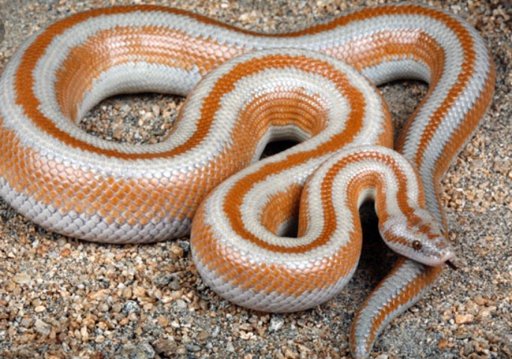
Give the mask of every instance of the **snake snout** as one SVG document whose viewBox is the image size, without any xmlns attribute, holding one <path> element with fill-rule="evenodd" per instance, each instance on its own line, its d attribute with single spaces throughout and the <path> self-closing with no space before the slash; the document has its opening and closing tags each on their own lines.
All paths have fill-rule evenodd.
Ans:
<svg viewBox="0 0 512 359">
<path fill-rule="evenodd" d="M 436 266 L 441 265 L 455 257 L 455 253 L 452 247 L 444 236 L 440 236 L 434 240 L 427 241 L 426 244 L 427 248 L 424 249 L 425 255 L 425 260 L 421 263 L 431 266 Z"/>
<path fill-rule="evenodd" d="M 446 238 L 441 232 L 439 225 L 428 217 L 424 219 L 428 220 L 415 224 L 412 224 L 400 216 L 389 219 L 381 225 L 381 235 L 388 246 L 397 253 L 421 263 L 430 266 L 438 266 L 453 258 L 455 254 L 450 244 Z"/>
</svg>

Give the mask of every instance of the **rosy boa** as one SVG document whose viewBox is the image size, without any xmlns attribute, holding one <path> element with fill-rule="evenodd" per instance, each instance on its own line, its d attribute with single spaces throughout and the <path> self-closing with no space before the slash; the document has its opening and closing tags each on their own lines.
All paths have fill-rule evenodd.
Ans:
<svg viewBox="0 0 512 359">
<path fill-rule="evenodd" d="M 441 272 L 440 265 L 454 255 L 441 230 L 446 226 L 438 195 L 440 179 L 483 115 L 491 99 L 494 86 L 494 66 L 479 34 L 462 20 L 440 11 L 412 5 L 360 9 L 320 25 L 285 34 L 262 34 L 243 30 L 181 10 L 150 6 L 119 7 L 76 14 L 51 25 L 22 44 L 5 69 L 0 82 L 0 194 L 17 211 L 51 231 L 91 241 L 119 243 L 161 241 L 190 233 L 193 258 L 205 282 L 222 296 L 242 306 L 265 311 L 287 312 L 313 307 L 335 296 L 354 273 L 361 250 L 361 229 L 357 210 L 363 201 L 374 198 L 381 234 L 389 247 L 404 256 L 368 298 L 355 317 L 351 335 L 353 357 L 367 357 L 378 333 L 391 319 L 415 303 Z M 145 145 L 113 143 L 83 132 L 75 123 L 100 101 L 110 95 L 145 91 L 189 95 L 172 132 L 161 144 Z M 404 127 L 395 146 L 400 155 L 381 146 L 392 147 L 392 126 L 385 104 L 373 86 L 401 78 L 427 81 L 430 92 Z M 258 161 L 267 143 L 287 138 L 301 143 L 277 155 Z M 298 225 L 298 235 L 287 237 Z"/>
</svg>

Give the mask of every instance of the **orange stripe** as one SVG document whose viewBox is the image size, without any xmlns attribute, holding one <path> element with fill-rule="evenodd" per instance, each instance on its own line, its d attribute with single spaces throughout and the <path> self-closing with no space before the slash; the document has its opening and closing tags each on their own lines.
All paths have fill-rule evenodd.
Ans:
<svg viewBox="0 0 512 359">
<path fill-rule="evenodd" d="M 396 297 L 389 301 L 380 309 L 377 314 L 372 316 L 372 324 L 369 335 L 366 341 L 366 351 L 370 351 L 383 322 L 397 309 L 405 305 L 421 292 L 424 288 L 432 284 L 438 277 L 442 270 L 442 266 L 434 267 L 430 267 L 424 266 L 424 270 L 400 290 Z M 353 346 L 356 342 L 356 328 L 360 317 L 367 306 L 369 301 L 374 296 L 370 296 L 365 301 L 358 311 L 352 322 L 350 337 L 350 341 Z M 390 273 L 379 283 L 372 293 L 376 293 L 381 287 L 385 285 L 387 279 L 395 276 L 407 259 L 400 257 Z"/>
<path fill-rule="evenodd" d="M 364 154 L 364 159 L 374 159 L 390 167 L 396 178 L 397 192 L 396 199 L 401 212 L 406 214 L 405 218 L 409 227 L 415 227 L 416 231 L 425 235 L 429 238 L 434 239 L 438 237 L 431 232 L 431 226 L 422 223 L 422 219 L 415 214 L 415 210 L 409 205 L 408 194 L 410 190 L 407 185 L 407 179 L 406 175 L 395 161 L 393 157 L 376 152 L 370 153 L 368 152 Z M 376 192 L 375 205 L 377 214 L 379 218 L 379 228 L 387 221 L 390 216 L 386 206 L 386 191 L 385 182 L 380 174 L 373 172 L 368 173 L 362 173 L 357 177 L 350 181 L 348 193 L 354 193 L 358 195 L 361 193 L 361 188 L 375 188 Z M 409 246 L 409 244 L 405 239 L 386 232 L 381 231 L 385 237 L 386 241 L 393 241 Z M 418 198 L 417 203 L 420 208 L 425 208 L 425 198 L 423 188 L 420 184 L 418 187 Z M 356 162 L 363 156 L 360 154 L 353 154 L 347 163 Z M 353 203 L 357 203 L 357 196 L 353 198 Z"/>
<path fill-rule="evenodd" d="M 385 189 L 378 174 L 370 172 L 360 176 L 351 182 L 345 193 L 354 222 L 354 230 L 348 234 L 348 243 L 333 254 L 333 257 L 313 264 L 306 273 L 299 269 L 290 268 L 285 264 L 276 264 L 254 263 L 249 260 L 236 248 L 220 244 L 214 236 L 211 226 L 205 223 L 205 204 L 207 200 L 203 202 L 194 219 L 191 237 L 191 242 L 195 254 L 206 267 L 227 282 L 242 289 L 249 289 L 270 294 L 274 292 L 291 296 L 298 296 L 304 292 L 331 286 L 347 275 L 358 262 L 361 246 L 361 230 L 358 209 L 355 205 L 362 190 L 369 185 L 376 186 L 378 195 L 382 199 Z M 275 252 L 296 253 L 303 253 L 314 246 L 319 246 L 325 243 L 336 229 L 336 214 L 332 198 L 332 188 L 336 174 L 348 165 L 361 158 L 361 154 L 355 154 L 344 158 L 331 167 L 326 174 L 322 183 L 320 197 L 324 207 L 323 211 L 324 217 L 323 230 L 314 244 L 289 249 L 275 250 L 270 245 L 262 246 Z M 302 197 L 300 224 L 306 217 L 307 197 Z M 364 157 L 383 159 L 382 154 L 378 153 L 367 153 Z M 300 236 L 307 230 L 302 223 L 299 233 Z M 286 203 L 294 203 L 294 199 L 286 198 Z M 225 202 L 232 202 L 233 198 L 226 198 Z M 406 186 L 399 191 L 407 191 Z M 294 192 L 288 192 L 292 195 L 299 195 Z M 243 198 L 243 192 L 237 195 Z M 387 161 L 392 163 L 392 158 Z M 407 185 L 402 179 L 403 185 Z"/>
<path fill-rule="evenodd" d="M 328 258 L 311 264 L 306 271 L 302 269 L 295 269 L 280 263 L 270 264 L 253 262 L 247 258 L 235 248 L 227 246 L 220 245 L 214 237 L 211 227 L 204 222 L 204 201 L 194 218 L 191 241 L 195 254 L 206 267 L 227 282 L 243 290 L 252 290 L 256 292 L 271 293 L 277 293 L 289 296 L 298 296 L 306 292 L 328 288 L 350 272 L 354 265 L 353 261 L 357 261 L 360 255 L 361 247 L 361 228 L 357 222 L 346 246 L 345 246 Z"/>
<path fill-rule="evenodd" d="M 475 130 L 490 104 L 494 93 L 496 75 L 495 66 L 492 61 L 488 79 L 479 97 L 464 119 L 456 129 L 446 143 L 443 149 L 442 154 L 436 161 L 433 171 L 433 179 L 434 189 L 437 199 L 437 203 L 441 203 L 440 194 L 441 179 L 448 169 L 457 154 L 468 140 L 471 135 Z M 441 211 L 443 226 L 446 230 L 447 226 L 446 218 L 443 211 Z"/>
<path fill-rule="evenodd" d="M 443 48 L 438 44 L 434 38 L 427 34 L 414 30 L 407 30 L 393 31 L 383 30 L 371 34 L 362 39 L 355 40 L 333 47 L 325 49 L 325 53 L 333 57 L 341 59 L 361 71 L 366 68 L 375 66 L 383 62 L 406 58 L 415 60 L 426 64 L 431 69 L 431 75 L 434 79 L 440 77 L 443 71 L 444 67 L 445 56 Z"/>
<path fill-rule="evenodd" d="M 8 168 L 1 168 L 0 172 L 15 191 L 29 195 L 39 202 L 59 208 L 63 214 L 72 211 L 101 215 L 109 223 L 137 223 L 145 224 L 151 221 L 191 218 L 200 202 L 210 190 L 228 176 L 247 166 L 250 162 L 257 144 L 270 125 L 277 126 L 293 123 L 304 131 L 313 135 L 325 128 L 325 111 L 315 96 L 309 96 L 303 91 L 295 90 L 264 97 L 265 106 L 257 106 L 260 97 L 247 105 L 233 131 L 231 148 L 243 148 L 242 153 L 227 149 L 207 168 L 199 168 L 185 174 L 171 178 L 153 179 L 126 179 L 103 176 L 86 168 L 74 169 L 63 163 L 43 157 L 37 152 L 20 144 L 15 133 L 0 127 L 0 136 L 3 140 L 4 165 L 10 164 Z M 301 56 L 287 62 L 288 58 L 285 56 L 277 58 L 265 58 L 236 68 L 217 85 L 222 89 L 230 90 L 239 78 L 255 73 L 274 61 L 280 62 L 278 67 L 292 65 L 294 61 L 302 64 L 303 69 L 308 68 L 308 61 Z M 212 119 L 220 104 L 221 91 L 217 89 L 212 96 L 205 100 L 203 118 Z M 304 116 L 281 114 L 275 106 L 274 102 L 280 104 L 285 103 L 292 112 L 295 107 L 297 113 Z M 199 127 L 198 133 L 204 136 L 209 129 L 204 128 L 207 124 Z M 240 72 L 239 67 L 243 67 L 244 71 Z M 209 174 L 206 178 L 205 171 Z M 254 115 L 253 111 L 259 111 Z"/>
<path fill-rule="evenodd" d="M 269 93 L 262 94 L 252 99 L 250 103 L 246 104 L 240 113 L 239 118 L 246 118 L 250 127 L 241 131 L 250 133 L 257 138 L 262 138 L 268 130 L 270 126 L 277 127 L 289 125 L 293 124 L 311 136 L 318 134 L 327 126 L 327 111 L 321 99 L 318 95 L 310 94 L 304 90 L 296 89 L 291 90 L 285 89 Z"/>
<path fill-rule="evenodd" d="M 442 103 L 435 112 L 431 115 L 427 125 L 422 133 L 414 161 L 418 168 L 421 166 L 426 149 L 437 130 L 441 124 L 445 119 L 447 114 L 451 107 L 464 90 L 474 73 L 475 59 L 476 55 L 472 48 L 473 43 L 471 35 L 458 23 L 454 20 L 450 19 L 450 27 L 453 27 L 458 35 L 460 42 L 465 54 L 463 56 L 464 61 L 461 67 L 461 72 L 458 77 L 456 84 L 452 86 Z"/>
<path fill-rule="evenodd" d="M 282 172 L 286 168 L 294 167 L 312 158 L 321 156 L 334 151 L 353 141 L 354 137 L 361 131 L 365 112 L 365 101 L 364 96 L 357 88 L 353 87 L 346 77 L 329 64 L 315 59 L 311 64 L 299 63 L 293 64 L 304 70 L 308 68 L 314 68 L 337 86 L 337 90 L 344 93 L 350 106 L 350 112 L 347 117 L 345 129 L 339 134 L 332 136 L 330 140 L 322 144 L 315 149 L 289 155 L 285 160 L 267 164 L 254 173 L 248 175 L 235 183 L 227 194 L 223 205 L 223 209 L 234 231 L 247 240 L 261 247 L 275 252 L 292 253 L 299 253 L 307 251 L 316 245 L 315 243 L 297 248 L 286 248 L 269 244 L 258 238 L 248 231 L 243 223 L 241 209 L 243 199 L 255 183 L 261 182 L 270 175 Z"/>
<path fill-rule="evenodd" d="M 126 13 L 138 11 L 159 11 L 187 16 L 202 22 L 230 29 L 242 33 L 258 35 L 249 31 L 243 31 L 204 17 L 188 13 L 184 11 L 155 6 L 136 6 L 132 7 L 119 7 L 107 9 L 93 10 L 86 13 L 77 14 L 53 24 L 44 32 L 38 38 L 27 50 L 23 57 L 16 77 L 17 103 L 24 107 L 27 114 L 41 129 L 72 146 L 108 156 L 130 159 L 162 157 L 172 155 L 168 153 L 160 154 L 127 154 L 112 150 L 101 150 L 71 137 L 54 126 L 52 122 L 38 110 L 39 102 L 33 91 L 35 65 L 44 53 L 54 37 L 60 35 L 67 29 L 78 23 L 99 15 L 106 15 Z M 446 16 L 434 11 L 413 6 L 405 7 L 390 7 L 357 12 L 332 21 L 326 24 L 315 26 L 311 28 L 288 34 L 269 35 L 257 34 L 261 36 L 273 37 L 278 36 L 282 37 L 299 36 L 317 33 L 345 25 L 352 21 L 356 21 L 387 14 L 396 14 L 417 13 L 436 18 Z M 218 53 L 212 55 L 211 64 L 217 64 L 240 52 L 229 49 L 224 59 L 217 59 Z M 389 56 L 392 52 L 384 50 L 381 55 Z M 73 114 L 75 110 L 67 108 L 67 112 Z M 362 62 L 354 60 L 354 65 Z M 71 98 L 77 98 L 76 92 Z"/>
<path fill-rule="evenodd" d="M 46 48 L 45 44 L 58 34 L 66 29 L 60 29 L 57 25 L 57 30 L 51 27 L 38 38 L 34 45 L 28 48 L 22 60 L 16 76 L 15 86 L 16 86 L 17 103 L 23 107 L 27 116 L 41 129 L 54 137 L 58 140 L 71 146 L 99 154 L 126 159 L 145 159 L 175 156 L 184 152 L 201 141 L 208 132 L 212 119 L 208 118 L 200 121 L 201 125 L 189 141 L 175 149 L 162 153 L 144 153 L 136 154 L 124 153 L 114 150 L 103 150 L 73 137 L 60 129 L 48 118 L 43 115 L 39 109 L 40 103 L 33 91 L 33 87 L 35 82 L 33 69 Z M 66 64 L 69 68 L 65 68 L 59 73 L 61 77 L 58 89 L 58 96 L 65 113 L 73 117 L 77 103 L 93 79 L 97 78 L 98 72 L 91 68 L 83 68 L 84 49 L 79 47 Z M 110 66 L 128 61 L 140 51 L 150 62 L 167 63 L 159 56 L 155 57 L 149 49 L 134 47 L 134 53 L 130 53 L 117 59 L 111 53 L 97 60 Z M 74 81 L 77 74 L 81 75 L 88 81 L 74 89 L 78 82 Z M 102 40 L 107 41 L 109 34 L 103 33 L 99 35 Z M 204 110 L 201 115 L 211 114 L 211 111 Z M 54 25 L 66 23 L 65 20 Z M 212 62 L 211 66 L 219 64 Z M 93 42 L 101 40 L 92 39 Z M 103 52 L 101 48 L 96 51 Z M 69 88 L 71 93 L 66 93 Z M 88 48 L 89 44 L 84 47 Z"/>
<path fill-rule="evenodd" d="M 220 63 L 235 55 L 241 54 L 242 50 L 236 46 L 228 47 L 211 39 L 193 37 L 184 32 L 155 26 L 129 27 L 119 27 L 101 31 L 90 37 L 83 43 L 73 48 L 68 55 L 56 75 L 56 84 L 55 89 L 62 112 L 71 119 L 76 120 L 76 110 L 82 102 L 84 94 L 92 88 L 93 82 L 104 72 L 116 65 L 137 62 L 165 65 L 171 67 L 176 67 L 188 71 L 198 68 L 199 72 L 204 75 Z M 82 59 L 88 59 L 87 63 Z"/>
<path fill-rule="evenodd" d="M 262 210 L 259 219 L 262 225 L 271 232 L 277 235 L 278 230 L 282 224 L 298 216 L 299 208 L 296 198 L 300 198 L 300 194 L 302 190 L 302 187 L 298 185 L 292 185 L 284 191 L 279 192 L 271 196 L 265 206 Z"/>
</svg>

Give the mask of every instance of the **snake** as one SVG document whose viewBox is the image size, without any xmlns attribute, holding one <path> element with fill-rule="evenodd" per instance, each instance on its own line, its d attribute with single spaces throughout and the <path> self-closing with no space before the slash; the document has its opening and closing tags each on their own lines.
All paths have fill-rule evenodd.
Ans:
<svg viewBox="0 0 512 359">
<path fill-rule="evenodd" d="M 50 25 L 28 38 L 11 57 L 0 78 L 0 195 L 13 208 L 37 224 L 53 232 L 85 240 L 112 243 L 136 243 L 160 241 L 191 234 L 191 255 L 202 278 L 216 292 L 233 303 L 259 311 L 286 312 L 310 309 L 334 297 L 353 275 L 361 252 L 361 225 L 357 211 L 364 202 L 373 201 L 383 241 L 400 256 L 392 270 L 376 287 L 354 316 L 349 339 L 353 357 L 367 358 L 379 333 L 392 319 L 417 302 L 432 285 L 454 253 L 446 237 L 447 225 L 439 196 L 441 178 L 478 125 L 490 103 L 494 89 L 495 73 L 493 62 L 479 33 L 460 18 L 433 8 L 407 4 L 358 9 L 317 25 L 289 33 L 260 33 L 242 29 L 194 13 L 165 7 L 138 5 L 97 9 L 72 15 Z M 187 97 L 170 134 L 160 143 L 139 145 L 108 141 L 83 131 L 76 123 L 100 101 L 114 94 L 144 92 L 171 93 Z M 399 79 L 421 80 L 429 85 L 429 91 L 399 133 L 394 144 L 390 112 L 375 86 Z M 261 158 L 267 144 L 281 140 L 292 140 L 296 145 L 272 156 Z"/>
</svg>

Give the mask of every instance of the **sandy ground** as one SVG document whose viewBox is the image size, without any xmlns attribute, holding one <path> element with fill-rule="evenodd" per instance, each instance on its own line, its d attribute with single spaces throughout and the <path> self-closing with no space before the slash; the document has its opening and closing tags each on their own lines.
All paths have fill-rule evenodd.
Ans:
<svg viewBox="0 0 512 359">
<path fill-rule="evenodd" d="M 174 357 L 293 358 L 335 358 L 348 356 L 347 333 L 354 311 L 381 276 L 380 267 L 389 268 L 390 254 L 381 259 L 380 250 L 370 246 L 353 281 L 333 300 L 312 310 L 288 315 L 272 315 L 256 313 L 239 308 L 219 298 L 202 283 L 191 261 L 187 239 L 151 245 L 114 246 L 85 243 L 47 232 L 16 213 L 4 202 L 0 203 L 0 358 L 102 358 L 119 357 L 142 358 Z M 460 270 L 446 271 L 435 287 L 420 303 L 391 323 L 377 342 L 372 355 L 378 358 L 512 358 L 512 159 L 512 129 L 510 122 L 512 111 L 512 49 L 511 12 L 506 13 L 507 1 L 475 1 L 428 1 L 432 5 L 456 13 L 476 26 L 487 42 L 497 65 L 497 81 L 494 101 L 480 128 L 453 165 L 445 181 L 443 198 L 450 226 L 450 239 L 456 247 Z M 387 1 L 354 1 L 349 5 L 342 1 L 222 1 L 205 2 L 173 1 L 151 1 L 194 11 L 247 29 L 274 32 L 296 29 L 324 21 L 348 9 Z M 166 134 L 183 99 L 160 95 L 117 96 L 98 105 L 81 124 L 84 129 L 109 139 L 136 142 L 154 142 Z M 0 0 L 0 18 L 5 24 L 5 38 L 0 44 L 0 71 L 23 40 L 42 27 L 69 14 L 92 8 L 131 3 L 151 3 L 147 1 L 52 1 Z M 403 121 L 425 93 L 425 84 L 409 82 L 381 87 L 397 122 Z"/>
</svg>

